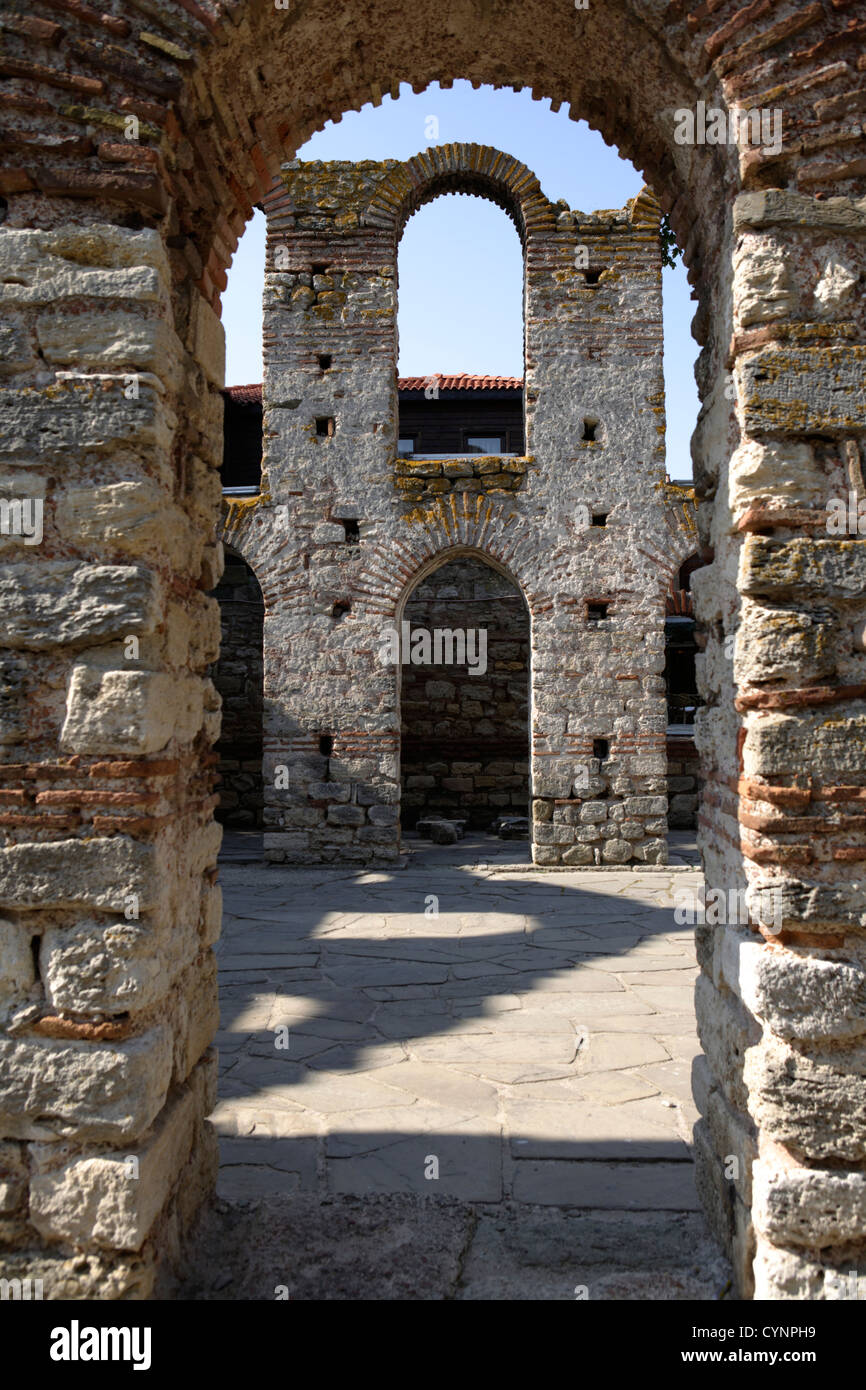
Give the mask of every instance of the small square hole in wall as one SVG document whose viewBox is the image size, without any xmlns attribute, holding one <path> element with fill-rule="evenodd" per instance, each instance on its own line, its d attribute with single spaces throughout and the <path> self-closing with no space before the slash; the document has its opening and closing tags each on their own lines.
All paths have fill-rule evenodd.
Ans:
<svg viewBox="0 0 866 1390">
<path fill-rule="evenodd" d="M 328 263 L 313 262 L 311 266 L 311 271 L 313 275 L 326 274 L 328 270 Z"/>
<path fill-rule="evenodd" d="M 315 424 L 316 436 L 320 438 L 328 438 L 333 437 L 335 429 L 335 421 L 333 417 L 316 417 Z"/>
<path fill-rule="evenodd" d="M 343 599 L 335 602 L 332 608 L 332 617 L 335 622 L 340 622 L 350 612 L 351 606 L 349 600 Z"/>
<path fill-rule="evenodd" d="M 591 623 L 597 623 L 605 620 L 608 616 L 609 604 L 606 602 L 588 602 L 586 608 L 586 613 L 587 621 Z"/>
<path fill-rule="evenodd" d="M 321 756 L 330 757 L 332 753 L 334 740 L 332 735 L 328 734 L 324 734 L 319 736 L 319 752 Z"/>
<path fill-rule="evenodd" d="M 602 267 L 590 267 L 583 271 L 585 283 L 589 285 L 594 285 L 598 284 L 604 268 Z"/>
<path fill-rule="evenodd" d="M 608 513 L 604 512 L 597 512 L 592 514 L 591 519 L 591 525 L 594 527 L 605 527 L 607 522 Z"/>
<path fill-rule="evenodd" d="M 332 354 L 319 354 L 317 359 L 319 368 L 323 372 L 330 370 L 332 363 Z"/>
<path fill-rule="evenodd" d="M 601 761 L 606 760 L 609 756 L 609 740 L 604 738 L 597 738 L 593 740 L 593 757 Z"/>
<path fill-rule="evenodd" d="M 339 519 L 339 524 L 343 525 L 345 536 L 345 540 L 347 544 L 358 544 L 360 540 L 360 528 L 358 519 L 345 518 L 347 519 Z"/>
<path fill-rule="evenodd" d="M 592 442 L 597 442 L 599 437 L 598 432 L 600 423 L 599 420 L 591 417 L 585 417 L 583 421 L 583 431 L 581 437 L 583 441 Z"/>
</svg>

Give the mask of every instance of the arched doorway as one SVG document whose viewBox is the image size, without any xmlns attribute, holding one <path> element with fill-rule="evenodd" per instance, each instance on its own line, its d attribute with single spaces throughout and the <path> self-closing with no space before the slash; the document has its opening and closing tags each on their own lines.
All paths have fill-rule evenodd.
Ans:
<svg viewBox="0 0 866 1390">
<path fill-rule="evenodd" d="M 410 643 L 410 661 L 402 665 L 401 696 L 401 821 L 404 832 L 431 817 L 463 821 L 470 830 L 488 830 L 499 822 L 529 817 L 530 616 L 517 584 L 475 555 L 463 555 L 449 560 L 420 580 L 407 599 L 403 612 L 404 636 Z"/>
</svg>

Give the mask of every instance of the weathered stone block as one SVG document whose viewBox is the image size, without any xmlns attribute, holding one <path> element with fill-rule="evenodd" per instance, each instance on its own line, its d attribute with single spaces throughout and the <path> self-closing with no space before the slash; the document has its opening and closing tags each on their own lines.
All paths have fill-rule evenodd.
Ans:
<svg viewBox="0 0 866 1390">
<path fill-rule="evenodd" d="M 67 699 L 67 714 L 61 733 L 61 747 L 79 753 L 113 753 L 146 754 L 161 750 L 174 738 L 183 743 L 190 742 L 203 724 L 205 684 L 197 677 L 176 677 L 164 673 L 136 670 L 104 670 L 82 662 L 73 668 Z"/>
<path fill-rule="evenodd" d="M 157 575 L 143 567 L 83 565 L 78 561 L 42 561 L 39 566 L 0 565 L 0 642 L 7 647 L 46 650 L 59 645 L 82 645 L 153 632 L 160 618 L 160 596 Z"/>
<path fill-rule="evenodd" d="M 168 931 L 140 921 L 113 921 L 85 920 L 71 926 L 49 927 L 43 934 L 40 950 L 40 970 L 48 1003 L 55 1009 L 79 1013 L 130 1014 L 156 1005 L 166 995 L 179 971 L 196 955 L 199 945 L 198 923 L 175 922 Z"/>
<path fill-rule="evenodd" d="M 768 947 L 740 934 L 739 940 L 731 946 L 736 952 L 735 963 L 724 969 L 729 985 L 738 991 L 747 1007 L 776 1033 L 787 1039 L 846 1039 L 866 1033 L 866 972 L 859 963 L 820 959 L 807 953 Z"/>
<path fill-rule="evenodd" d="M 743 426 L 748 435 L 789 433 L 816 434 L 830 430 L 858 430 L 866 413 L 866 347 L 834 344 L 826 347 L 762 350 L 741 361 Z"/>
<path fill-rule="evenodd" d="M 803 596 L 846 599 L 860 597 L 866 587 L 866 548 L 856 539 L 794 537 L 787 540 L 751 534 L 747 537 L 741 551 L 739 581 L 740 590 L 747 595 L 771 597 Z"/>
<path fill-rule="evenodd" d="M 750 1109 L 762 1131 L 797 1154 L 820 1162 L 833 1158 L 849 1162 L 866 1159 L 866 1044 L 846 1047 L 793 1046 L 766 1032 L 760 1046 L 749 1049 L 745 1064 L 745 1079 L 750 1091 Z"/>
<path fill-rule="evenodd" d="M 156 851 L 152 845 L 118 836 L 83 840 L 71 839 L 46 843 L 13 845 L 0 849 L 0 906 L 15 906 L 19 908 L 88 906 L 102 910 L 120 912 L 125 911 L 130 895 L 135 895 L 139 911 L 145 911 L 154 906 L 159 885 L 156 874 Z"/>
<path fill-rule="evenodd" d="M 861 1171 L 842 1171 L 835 1169 L 780 1167 L 765 1158 L 755 1163 L 753 1173 L 755 1223 L 762 1232 L 777 1244 L 799 1246 L 816 1249 L 862 1241 L 866 1223 L 866 1175 Z"/>
<path fill-rule="evenodd" d="M 134 555 L 152 553 L 174 568 L 186 570 L 191 557 L 199 564 L 201 545 L 185 513 L 173 503 L 168 493 L 151 478 L 96 487 L 64 489 L 57 498 L 55 520 L 60 534 L 75 545 L 89 546 L 95 543 Z"/>
<path fill-rule="evenodd" d="M 145 1140 L 123 1151 L 73 1151 L 67 1144 L 31 1144 L 33 1174 L 30 1184 L 30 1214 L 36 1229 L 48 1240 L 65 1239 L 86 1247 L 91 1243 L 111 1249 L 139 1250 L 168 1198 L 191 1149 L 201 1108 L 200 1088 L 185 1086 L 168 1101 Z"/>
<path fill-rule="evenodd" d="M 366 816 L 364 808 L 351 804 L 330 805 L 327 814 L 327 820 L 329 824 L 344 826 L 359 826 L 365 824 Z"/>
<path fill-rule="evenodd" d="M 34 982 L 35 977 L 30 935 L 22 924 L 12 920 L 0 919 L 0 1013 L 24 999 Z"/>
<path fill-rule="evenodd" d="M 0 1038 L 0 1136 L 39 1140 L 57 1137 L 114 1141 L 137 1137 L 151 1125 L 164 1103 L 171 1075 L 172 1045 L 169 1030 L 162 1024 L 140 1035 L 118 1043 L 68 1041 L 38 1037 Z"/>
</svg>

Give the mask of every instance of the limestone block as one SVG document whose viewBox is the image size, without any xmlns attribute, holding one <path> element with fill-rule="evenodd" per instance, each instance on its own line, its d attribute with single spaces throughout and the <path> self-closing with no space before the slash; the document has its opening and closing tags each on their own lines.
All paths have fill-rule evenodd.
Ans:
<svg viewBox="0 0 866 1390">
<path fill-rule="evenodd" d="M 49 927 L 43 933 L 40 950 L 40 973 L 44 983 L 46 1000 L 54 1009 L 74 1012 L 115 1014 L 140 1011 L 158 1003 L 170 989 L 174 977 L 196 954 L 199 948 L 197 924 L 178 922 L 172 931 L 160 930 L 154 925 L 133 920 L 105 921 L 86 919 L 71 926 Z"/>
<path fill-rule="evenodd" d="M 184 1082 L 209 1047 L 220 1024 L 216 960 L 212 951 L 206 950 L 188 967 L 177 983 L 172 1009 L 174 1040 L 173 1076 L 175 1082 Z"/>
<path fill-rule="evenodd" d="M 24 926 L 13 920 L 0 918 L 0 1014 L 26 997 L 34 982 L 35 976 L 30 934 Z"/>
<path fill-rule="evenodd" d="M 172 677 L 164 673 L 136 670 L 103 670 L 88 663 L 79 663 L 73 669 L 68 692 L 66 717 L 61 733 L 61 748 L 80 753 L 116 753 L 145 754 L 161 750 L 174 738 L 183 743 L 189 742 L 201 728 L 204 715 L 205 685 L 198 677 Z"/>
<path fill-rule="evenodd" d="M 837 345 L 824 347 L 771 350 L 762 350 L 742 360 L 740 397 L 743 413 L 743 428 L 750 435 L 784 432 L 810 434 L 831 430 L 859 430 L 866 411 L 866 347 L 859 345 Z"/>
<path fill-rule="evenodd" d="M 222 486 L 219 473 L 196 455 L 191 455 L 186 462 L 186 494 L 184 500 L 185 509 L 194 527 L 211 533 L 218 520 L 222 499 Z"/>
<path fill-rule="evenodd" d="M 129 1255 L 124 1259 L 117 1252 L 107 1255 L 95 1251 L 70 1253 L 61 1246 L 35 1251 L 31 1248 L 10 1252 L 3 1257 L 2 1277 L 38 1280 L 42 1281 L 43 1297 L 53 1300 L 146 1300 L 154 1296 L 156 1267 L 152 1257 Z M 32 1242 L 32 1230 L 28 1236 Z"/>
<path fill-rule="evenodd" d="M 860 278 L 859 268 L 854 268 L 839 256 L 831 255 L 825 263 L 815 289 L 815 299 L 823 316 L 834 317 L 849 299 Z"/>
<path fill-rule="evenodd" d="M 196 538 L 188 519 L 182 510 L 172 503 L 170 496 L 152 478 L 134 482 L 121 482 L 100 487 L 66 488 L 58 494 L 56 506 L 56 525 L 61 535 L 76 545 L 102 545 L 134 555 L 148 553 L 155 554 L 171 568 L 186 569 L 191 550 L 195 553 Z"/>
<path fill-rule="evenodd" d="M 0 1142 L 0 1218 L 8 1217 L 19 1211 L 26 1202 L 28 1182 L 28 1169 L 26 1161 L 26 1151 L 20 1143 Z"/>
<path fill-rule="evenodd" d="M 201 928 L 202 945 L 209 946 L 215 944 L 220 935 L 222 919 L 222 890 L 220 884 L 205 884 L 202 891 Z"/>
<path fill-rule="evenodd" d="M 46 650 L 59 645 L 79 645 L 116 639 L 131 634 L 153 633 L 159 618 L 160 592 L 158 577 L 152 571 L 138 566 L 83 565 L 77 561 L 42 561 L 38 566 L 0 565 L 0 642 L 7 647 Z"/>
<path fill-rule="evenodd" d="M 136 895 L 140 912 L 154 906 L 159 885 L 156 873 L 156 851 L 154 846 L 120 836 L 13 845 L 0 849 L 0 905 L 21 908 L 86 906 L 105 911 L 124 912 L 130 895 Z"/>
<path fill-rule="evenodd" d="M 648 797 L 637 796 L 633 797 L 626 797 L 623 803 L 623 809 L 626 817 L 666 815 L 667 809 L 667 800 L 666 796 Z"/>
<path fill-rule="evenodd" d="M 345 532 L 343 526 L 338 523 L 328 522 L 323 522 L 313 528 L 312 538 L 313 544 L 345 543 Z"/>
<path fill-rule="evenodd" d="M 778 914 L 783 924 L 794 924 L 801 929 L 807 924 L 811 927 L 830 927 L 838 931 L 839 924 L 847 922 L 857 927 L 863 926 L 866 883 L 861 878 L 833 883 L 821 882 L 787 877 L 773 880 L 771 886 L 777 897 L 773 904 L 779 908 Z"/>
<path fill-rule="evenodd" d="M 64 374 L 47 390 L 27 388 L 0 391 L 0 411 L 4 418 L 4 431 L 0 441 L 0 459 L 21 466 L 33 465 L 63 467 L 71 457 L 112 454 L 126 449 L 158 461 L 168 456 L 177 422 L 161 395 L 161 383 L 151 375 L 140 374 L 133 383 L 126 375 Z"/>
<path fill-rule="evenodd" d="M 607 820 L 607 806 L 605 802 L 599 801 L 597 802 L 584 802 L 579 809 L 579 820 L 581 824 L 596 824 Z"/>
<path fill-rule="evenodd" d="M 594 856 L 592 848 L 588 845 L 576 845 L 566 849 L 562 855 L 562 863 L 570 865 L 588 865 L 594 863 Z"/>
<path fill-rule="evenodd" d="M 806 952 L 771 948 L 740 933 L 737 954 L 737 975 L 733 985 L 749 1009 L 781 1037 L 791 1039 L 846 1039 L 866 1033 L 866 972 L 860 964 L 818 958 Z M 724 972 L 730 977 L 730 967 Z"/>
<path fill-rule="evenodd" d="M 347 804 L 330 805 L 327 814 L 328 824 L 348 826 L 359 826 L 365 823 L 366 817 L 363 807 Z"/>
<path fill-rule="evenodd" d="M 799 229 L 807 227 L 824 230 L 836 229 L 846 232 L 866 232 L 866 202 L 838 195 L 818 201 L 812 196 L 785 189 L 768 189 L 738 194 L 734 204 L 734 228 L 738 233 L 743 227 L 767 225 L 793 226 Z"/>
<path fill-rule="evenodd" d="M 863 1274 L 858 1275 L 857 1268 L 849 1263 L 839 1269 L 827 1266 L 797 1250 L 781 1249 L 761 1238 L 758 1243 L 754 1264 L 754 1296 L 755 1300 L 839 1301 L 862 1298 Z"/>
<path fill-rule="evenodd" d="M 694 1128 L 695 1179 L 697 1190 L 710 1225 L 731 1260 L 737 1292 L 741 1298 L 750 1298 L 752 1290 L 752 1273 L 751 1268 L 754 1245 L 754 1236 L 749 1209 L 739 1197 L 734 1183 L 726 1177 L 726 1165 L 720 1158 L 706 1120 L 700 1119 Z"/>
<path fill-rule="evenodd" d="M 866 707 L 859 701 L 846 706 L 844 714 L 840 709 L 808 711 L 793 715 L 778 712 L 768 713 L 749 723 L 743 750 L 743 768 L 746 778 L 758 775 L 811 775 L 821 782 L 844 781 L 846 775 L 861 772 L 866 765 Z"/>
<path fill-rule="evenodd" d="M 707 1098 L 706 1113 L 706 1124 L 724 1181 L 732 1183 L 739 1199 L 747 1206 L 751 1205 L 752 1187 L 752 1166 L 757 1156 L 757 1141 L 755 1132 L 748 1116 L 732 1109 L 719 1088 L 713 1088 Z"/>
<path fill-rule="evenodd" d="M 192 300 L 187 346 L 211 383 L 219 389 L 225 385 L 225 329 L 209 303 L 201 295 L 193 295 Z"/>
<path fill-rule="evenodd" d="M 0 325 L 0 376 L 11 376 L 31 369 L 36 366 L 35 350 L 28 330 L 24 323 L 9 319 Z"/>
<path fill-rule="evenodd" d="M 866 1175 L 861 1171 L 791 1167 L 782 1168 L 767 1158 L 755 1163 L 753 1171 L 754 1197 L 754 1219 L 759 1229 L 777 1244 L 822 1248 L 862 1240 L 866 1225 Z"/>
<path fill-rule="evenodd" d="M 866 548 L 858 540 L 796 538 L 784 540 L 749 534 L 741 551 L 739 582 L 742 592 L 750 595 L 787 597 L 800 596 L 851 599 L 860 597 L 866 586 Z"/>
<path fill-rule="evenodd" d="M 766 236 L 744 234 L 734 255 L 734 312 L 740 327 L 784 318 L 796 311 L 797 295 L 790 268 L 790 256 L 786 246 L 772 243 Z"/>
<path fill-rule="evenodd" d="M 699 1036 L 710 1068 L 733 1111 L 748 1113 L 750 1108 L 742 1073 L 743 1060 L 753 1052 L 760 1035 L 760 1028 L 736 999 L 722 995 L 703 972 L 697 979 L 695 987 L 695 1002 Z"/>
<path fill-rule="evenodd" d="M 619 822 L 618 829 L 619 835 L 624 839 L 632 841 L 642 840 L 644 837 L 644 829 L 641 821 L 625 818 Z"/>
<path fill-rule="evenodd" d="M 734 652 L 734 679 L 738 685 L 769 680 L 791 680 L 801 684 L 809 680 L 830 675 L 835 671 L 838 646 L 837 626 L 832 613 L 826 609 L 798 611 L 744 599 Z"/>
<path fill-rule="evenodd" d="M 186 1085 L 172 1095 L 144 1140 L 122 1151 L 74 1151 L 68 1145 L 39 1143 L 30 1145 L 33 1173 L 30 1183 L 30 1210 L 32 1223 L 46 1239 L 66 1239 L 85 1246 L 93 1243 L 110 1249 L 139 1250 L 171 1192 L 191 1150 L 203 1103 L 202 1086 Z"/>
<path fill-rule="evenodd" d="M 750 1109 L 762 1133 L 798 1154 L 818 1162 L 836 1158 L 848 1162 L 866 1159 L 866 1044 L 846 1047 L 793 1046 L 771 1034 L 765 1034 L 760 1046 L 750 1048 L 745 1060 L 745 1077 L 750 1093 Z"/>
<path fill-rule="evenodd" d="M 172 328 L 165 319 L 140 317 L 128 312 L 113 311 L 59 313 L 55 310 L 39 316 L 36 321 L 36 332 L 41 352 L 47 362 L 64 366 L 88 366 L 97 370 L 136 369 L 155 373 L 170 386 L 178 384 L 181 346 Z"/>
<path fill-rule="evenodd" d="M 602 860 L 606 863 L 626 863 L 632 858 L 633 846 L 626 840 L 616 838 L 607 840 L 602 847 Z"/>
<path fill-rule="evenodd" d="M 786 441 L 746 439 L 731 456 L 729 467 L 729 502 L 732 509 L 745 508 L 759 500 L 779 499 L 791 505 L 805 507 L 825 504 L 827 491 L 826 477 L 815 461 L 813 449 L 809 444 Z"/>
<path fill-rule="evenodd" d="M 90 225 L 82 227 L 68 225 L 50 230 L 6 230 L 0 242 L 0 301 L 10 304 L 51 305 L 62 299 L 80 300 L 89 298 L 154 302 L 170 295 L 171 275 L 161 235 L 156 229 L 134 231 L 111 225 Z"/>
<path fill-rule="evenodd" d="M 632 847 L 634 856 L 637 861 L 645 863 L 664 864 L 668 863 L 666 840 L 659 838 L 654 839 L 648 839 L 640 843 L 633 843 Z"/>
<path fill-rule="evenodd" d="M 221 618 L 219 601 L 197 590 L 192 599 L 191 628 L 189 646 L 189 657 L 191 665 L 197 669 L 212 663 L 217 659 L 219 654 Z"/>
<path fill-rule="evenodd" d="M 0 1135 L 11 1138 L 46 1140 L 56 1137 L 116 1141 L 141 1135 L 152 1123 L 163 1106 L 171 1075 L 172 1043 L 168 1028 L 160 1025 L 125 1042 L 64 1041 L 39 1037 L 0 1038 Z"/>
</svg>

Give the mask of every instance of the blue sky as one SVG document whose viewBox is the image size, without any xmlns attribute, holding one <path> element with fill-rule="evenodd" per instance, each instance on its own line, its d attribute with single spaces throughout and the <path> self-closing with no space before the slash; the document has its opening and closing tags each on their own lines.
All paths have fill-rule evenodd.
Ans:
<svg viewBox="0 0 866 1390">
<path fill-rule="evenodd" d="M 462 371 L 522 375 L 521 256 L 517 233 L 503 211 L 484 199 L 450 194 L 425 206 L 409 220 L 399 248 L 399 371 L 404 375 Z M 533 101 L 529 91 L 473 89 L 467 81 L 443 91 L 435 84 L 419 95 L 404 85 L 398 101 L 386 97 L 377 109 L 370 105 L 313 136 L 299 152 L 299 159 L 405 159 L 430 144 L 464 141 L 494 145 L 524 162 L 539 178 L 543 191 L 553 201 L 566 197 L 570 206 L 586 211 L 623 206 L 644 184 L 640 174 L 583 122 L 570 121 L 565 106 L 554 116 L 547 101 Z M 663 272 L 668 473 L 677 478 L 691 477 L 689 441 L 699 410 L 692 366 L 698 349 L 689 331 L 695 307 L 681 262 Z M 264 217 L 256 212 L 238 247 L 223 300 L 223 320 L 227 335 L 227 384 L 261 381 L 261 304 L 264 257 Z"/>
</svg>

